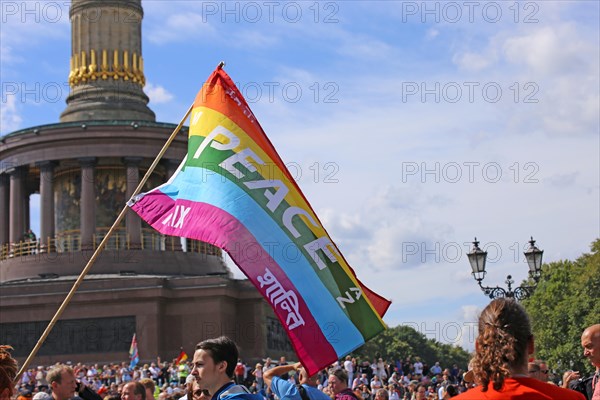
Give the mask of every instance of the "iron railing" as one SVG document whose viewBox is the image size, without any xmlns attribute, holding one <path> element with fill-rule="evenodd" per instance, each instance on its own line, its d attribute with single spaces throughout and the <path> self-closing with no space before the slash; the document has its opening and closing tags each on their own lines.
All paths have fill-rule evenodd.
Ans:
<svg viewBox="0 0 600 400">
<path fill-rule="evenodd" d="M 81 234 L 79 230 L 63 231 L 53 237 L 31 241 L 21 241 L 14 243 L 7 243 L 0 245 L 0 261 L 40 253 L 59 253 L 76 252 L 82 250 Z M 140 243 L 132 243 L 129 236 L 124 228 L 117 228 L 113 233 L 105 246 L 105 250 L 125 250 L 182 251 L 180 238 L 161 234 L 151 229 L 143 228 L 141 232 Z M 186 252 L 198 253 L 218 256 L 222 256 L 222 249 L 201 241 L 187 239 Z M 92 250 L 96 249 L 108 232 L 109 228 L 98 227 L 92 238 Z"/>
</svg>

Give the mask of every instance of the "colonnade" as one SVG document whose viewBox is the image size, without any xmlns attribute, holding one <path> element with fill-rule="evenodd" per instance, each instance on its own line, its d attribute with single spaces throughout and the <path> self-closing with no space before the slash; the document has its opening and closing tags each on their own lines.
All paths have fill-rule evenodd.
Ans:
<svg viewBox="0 0 600 400">
<path fill-rule="evenodd" d="M 11 168 L 0 174 L 0 245 L 18 243 L 22 241 L 24 233 L 30 228 L 29 205 L 30 194 L 40 191 L 40 231 L 38 236 L 40 241 L 40 251 L 52 252 L 52 240 L 55 236 L 55 215 L 56 209 L 53 184 L 56 169 L 59 163 L 55 161 L 45 161 L 34 164 L 39 170 L 39 190 L 27 190 L 26 180 L 29 174 L 29 166 L 19 166 Z M 94 157 L 78 158 L 81 176 L 80 211 L 80 237 L 82 249 L 90 249 L 93 245 L 94 235 L 96 231 L 96 198 L 94 178 L 98 159 Z M 140 180 L 140 165 L 143 159 L 139 157 L 123 157 L 122 161 L 126 172 L 126 198 L 129 199 L 139 184 Z M 126 233 L 129 239 L 129 249 L 141 248 L 141 220 L 133 211 L 129 210 L 125 217 Z M 176 171 L 178 163 L 167 160 L 165 165 L 168 178 Z"/>
</svg>

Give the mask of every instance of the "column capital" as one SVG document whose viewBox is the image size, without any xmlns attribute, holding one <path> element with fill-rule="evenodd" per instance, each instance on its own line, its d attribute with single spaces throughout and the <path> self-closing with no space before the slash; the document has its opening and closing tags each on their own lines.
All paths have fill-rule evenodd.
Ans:
<svg viewBox="0 0 600 400">
<path fill-rule="evenodd" d="M 50 171 L 54 169 L 58 164 L 56 161 L 42 161 L 34 163 L 36 164 L 34 165 L 38 167 L 43 171 Z"/>
<path fill-rule="evenodd" d="M 166 170 L 166 180 L 170 179 L 176 172 L 181 162 L 181 161 L 169 159 L 165 159 L 167 160 L 164 160 L 163 164 Z"/>
<path fill-rule="evenodd" d="M 181 161 L 182 160 L 165 159 L 164 161 L 165 165 L 169 168 L 173 168 L 175 169 L 180 165 Z"/>
<path fill-rule="evenodd" d="M 127 166 L 138 166 L 141 162 L 144 159 L 141 157 L 123 157 L 123 163 Z"/>
<path fill-rule="evenodd" d="M 22 166 L 15 166 L 6 169 L 5 172 L 7 174 L 10 176 L 15 176 L 20 174 L 24 171 L 24 167 Z"/>
<path fill-rule="evenodd" d="M 97 163 L 97 158 L 95 157 L 85 157 L 77 159 L 82 167 L 91 167 L 96 165 Z"/>
</svg>

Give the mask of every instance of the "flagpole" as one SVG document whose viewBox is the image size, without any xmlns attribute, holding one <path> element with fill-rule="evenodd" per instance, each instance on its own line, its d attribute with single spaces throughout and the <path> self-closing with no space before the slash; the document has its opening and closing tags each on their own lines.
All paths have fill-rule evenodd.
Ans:
<svg viewBox="0 0 600 400">
<path fill-rule="evenodd" d="M 22 373 L 26 370 L 60 317 L 69 303 L 101 251 L 103 250 L 108 240 L 118 225 L 120 224 L 128 210 L 127 203 L 123 208 L 115 221 L 94 252 L 68 294 L 50 322 L 28 357 L 23 364 L 15 378 L 14 382 L 17 383 Z M 168 139 L 131 196 L 131 200 L 140 192 L 153 171 L 164 154 L 184 124 L 191 112 L 194 104 L 192 103 L 185 115 Z M 223 63 L 218 64 L 221 68 Z"/>
</svg>

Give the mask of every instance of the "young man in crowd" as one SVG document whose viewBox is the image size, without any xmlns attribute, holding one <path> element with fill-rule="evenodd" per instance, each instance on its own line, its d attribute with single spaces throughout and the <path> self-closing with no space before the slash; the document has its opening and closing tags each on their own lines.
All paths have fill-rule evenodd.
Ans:
<svg viewBox="0 0 600 400">
<path fill-rule="evenodd" d="M 250 393 L 247 388 L 241 385 L 236 385 L 233 380 L 234 376 L 234 370 L 239 357 L 239 353 L 235 342 L 228 337 L 222 336 L 218 338 L 210 339 L 197 344 L 193 359 L 192 375 L 196 378 L 201 389 L 206 390 L 212 395 L 212 400 L 263 400 L 262 396 Z"/>
</svg>

